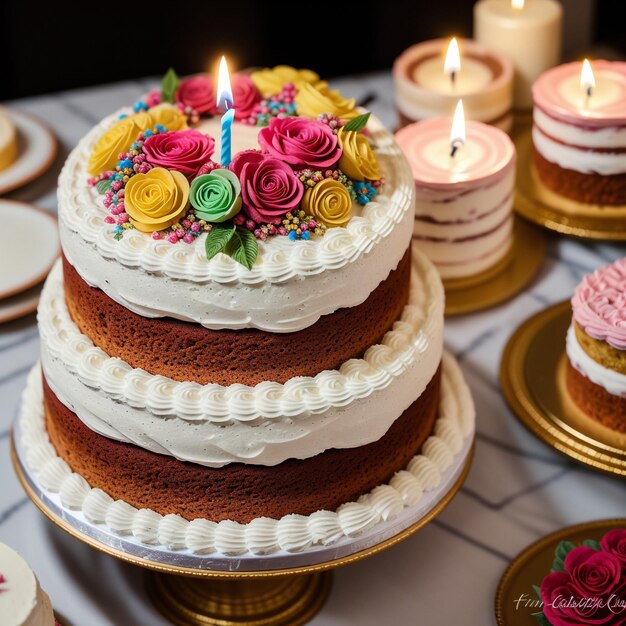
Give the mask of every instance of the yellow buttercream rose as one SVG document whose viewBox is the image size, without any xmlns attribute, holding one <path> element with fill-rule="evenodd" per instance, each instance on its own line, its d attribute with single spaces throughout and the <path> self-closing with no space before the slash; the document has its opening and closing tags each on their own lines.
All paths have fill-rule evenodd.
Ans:
<svg viewBox="0 0 626 626">
<path fill-rule="evenodd" d="M 313 187 L 307 190 L 304 195 L 302 201 L 302 209 L 307 213 L 312 215 L 317 218 L 329 227 L 338 227 L 345 226 L 352 217 L 352 200 L 348 191 L 344 185 L 334 179 L 328 178 L 319 182 Z"/>
<path fill-rule="evenodd" d="M 346 131 L 341 129 L 337 135 L 339 144 L 342 149 L 342 155 L 339 161 L 339 168 L 350 178 L 354 180 L 361 181 L 365 179 L 372 180 L 378 180 L 381 178 L 379 166 L 375 155 L 367 139 L 363 134 L 353 131 Z"/>
<path fill-rule="evenodd" d="M 148 114 L 151 118 L 153 123 L 153 127 L 159 124 L 165 127 L 169 131 L 174 131 L 183 130 L 188 127 L 186 117 L 182 111 L 176 107 L 166 103 L 163 103 L 150 109 L 149 110 Z"/>
<path fill-rule="evenodd" d="M 144 112 L 130 115 L 120 120 L 100 137 L 94 146 L 88 162 L 88 172 L 94 176 L 105 171 L 114 169 L 119 159 L 119 154 L 128 151 L 132 143 L 136 140 L 139 133 L 153 126 L 152 116 Z"/>
<path fill-rule="evenodd" d="M 307 83 L 318 84 L 320 80 L 319 75 L 311 70 L 305 69 L 299 70 L 290 66 L 284 65 L 280 65 L 273 68 L 268 68 L 253 72 L 250 76 L 255 86 L 264 97 L 268 97 L 272 95 L 278 94 L 286 83 L 293 83 L 298 88 Z"/>
<path fill-rule="evenodd" d="M 359 114 L 355 107 L 355 100 L 343 98 L 338 90 L 330 90 L 325 83 L 317 86 L 306 83 L 299 88 L 295 98 L 296 107 L 298 114 L 317 119 L 318 115 L 325 113 L 331 114 L 343 119 L 351 119 L 355 117 Z"/>
<path fill-rule="evenodd" d="M 184 212 L 188 204 L 190 186 L 185 176 L 179 172 L 157 167 L 144 174 L 137 174 L 130 178 L 125 187 L 125 208 L 134 227 L 143 232 L 151 232 L 165 229 L 177 222 Z"/>
</svg>

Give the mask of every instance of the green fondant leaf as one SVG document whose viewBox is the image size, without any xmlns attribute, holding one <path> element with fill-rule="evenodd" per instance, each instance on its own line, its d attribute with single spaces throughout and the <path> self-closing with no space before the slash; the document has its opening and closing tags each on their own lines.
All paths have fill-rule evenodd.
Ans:
<svg viewBox="0 0 626 626">
<path fill-rule="evenodd" d="M 179 83 L 179 78 L 174 69 L 170 68 L 166 73 L 162 79 L 161 92 L 163 102 L 174 103 L 175 101 L 175 93 Z"/>
<path fill-rule="evenodd" d="M 371 114 L 370 111 L 366 113 L 358 116 L 351 120 L 342 127 L 346 131 L 353 131 L 357 132 L 361 130 L 366 126 L 368 121 Z"/>
<path fill-rule="evenodd" d="M 582 545 L 590 548 L 597 551 L 602 551 L 602 549 L 601 545 L 598 541 L 591 539 L 587 539 L 582 542 Z"/>
<path fill-rule="evenodd" d="M 564 560 L 567 555 L 576 545 L 569 541 L 561 541 L 556 548 L 552 567 L 552 571 L 564 571 Z"/>
<path fill-rule="evenodd" d="M 96 188 L 99 194 L 100 194 L 104 195 L 111 187 L 111 181 L 108 179 L 103 179 L 96 184 Z"/>
<path fill-rule="evenodd" d="M 538 585 L 532 585 L 532 587 L 534 591 L 538 598 L 539 599 L 541 600 L 540 586 Z"/>
<path fill-rule="evenodd" d="M 215 255 L 224 250 L 235 233 L 235 226 L 230 222 L 224 222 L 226 223 L 213 224 L 211 232 L 208 232 L 205 244 L 206 255 L 208 260 L 211 260 Z"/>
<path fill-rule="evenodd" d="M 228 243 L 227 254 L 236 261 L 241 264 L 249 270 L 251 270 L 258 255 L 258 245 L 256 237 L 249 231 L 243 228 L 237 228 L 235 234 Z"/>
<path fill-rule="evenodd" d="M 550 622 L 547 619 L 542 611 L 535 613 L 531 614 L 532 616 L 536 618 L 540 626 L 551 626 Z"/>
</svg>

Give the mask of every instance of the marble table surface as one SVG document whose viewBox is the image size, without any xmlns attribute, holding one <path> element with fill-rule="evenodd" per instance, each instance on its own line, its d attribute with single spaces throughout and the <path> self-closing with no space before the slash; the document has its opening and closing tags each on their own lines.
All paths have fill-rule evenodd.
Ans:
<svg viewBox="0 0 626 626">
<path fill-rule="evenodd" d="M 626 253 L 626 246 L 587 243 L 551 237 L 543 270 L 530 288 L 507 303 L 487 311 L 446 321 L 446 346 L 457 356 L 474 396 L 477 409 L 477 431 L 475 459 L 469 477 L 452 503 L 437 520 L 408 540 L 383 554 L 337 571 L 330 600 L 311 624 L 315 626 L 347 625 L 378 626 L 392 619 L 396 624 L 493 624 L 493 598 L 500 576 L 511 559 L 528 544 L 559 527 L 588 520 L 626 515 L 626 494 L 623 481 L 591 471 L 556 453 L 529 434 L 508 409 L 498 386 L 499 357 L 510 334 L 521 321 L 550 304 L 569 297 L 583 274 Z M 158 626 L 167 624 L 149 604 L 144 589 L 142 572 L 86 547 L 49 524 L 28 500 L 13 473 L 9 455 L 9 431 L 28 372 L 38 358 L 39 344 L 34 315 L 0 327 L 0 540 L 18 550 L 30 562 L 60 613 L 74 626 Z M 8 196 L 56 212 L 55 182 L 68 152 L 95 123 L 118 107 L 132 102 L 157 82 L 147 79 L 42 96 L 6 103 L 43 119 L 53 128 L 61 142 L 60 154 L 52 170 L 37 181 Z M 388 72 L 336 80 L 334 85 L 358 99 L 370 94 L 376 98 L 369 106 L 390 128 L 395 125 L 392 84 Z"/>
</svg>

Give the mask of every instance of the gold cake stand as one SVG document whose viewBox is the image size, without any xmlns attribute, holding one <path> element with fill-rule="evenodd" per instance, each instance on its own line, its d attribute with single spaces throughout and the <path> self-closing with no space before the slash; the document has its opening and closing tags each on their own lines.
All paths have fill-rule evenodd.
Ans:
<svg viewBox="0 0 626 626">
<path fill-rule="evenodd" d="M 517 555 L 505 571 L 499 583 L 495 598 L 495 613 L 498 626 L 537 626 L 538 622 L 532 614 L 542 609 L 536 603 L 537 598 L 532 585 L 539 585 L 544 577 L 550 572 L 556 547 L 559 542 L 566 540 L 578 545 L 588 538 L 599 541 L 607 531 L 617 528 L 626 528 L 626 519 L 609 519 L 589 522 L 563 528 L 542 538 L 529 546 Z"/>
<path fill-rule="evenodd" d="M 500 366 L 500 382 L 507 402 L 523 424 L 539 438 L 553 448 L 575 460 L 592 468 L 618 476 L 626 477 L 626 436 L 606 428 L 585 415 L 571 400 L 565 386 L 565 372 L 566 368 L 565 341 L 567 330 L 571 322 L 571 306 L 569 301 L 563 301 L 544 310 L 522 323 L 513 334 L 505 347 Z"/>
<path fill-rule="evenodd" d="M 397 544 L 418 531 L 440 514 L 459 490 L 469 471 L 473 454 L 473 444 L 469 445 L 456 479 L 431 509 L 417 521 L 398 533 L 372 546 L 339 558 L 305 566 L 249 571 L 236 571 L 238 557 L 233 557 L 233 571 L 192 568 L 175 564 L 178 553 L 172 553 L 171 562 L 159 562 L 131 554 L 119 548 L 108 545 L 83 532 L 48 505 L 35 488 L 17 450 L 15 430 L 11 438 L 11 455 L 15 471 L 24 489 L 31 500 L 52 523 L 80 541 L 116 559 L 145 569 L 147 591 L 154 605 L 170 622 L 179 626 L 296 626 L 306 623 L 322 608 L 330 592 L 333 570 L 374 555 Z"/>
<path fill-rule="evenodd" d="M 546 247 L 545 233 L 525 220 L 515 217 L 512 246 L 508 255 L 493 267 L 477 275 L 466 278 L 443 280 L 446 300 L 445 305 L 445 316 L 451 316 L 465 314 L 485 309 L 501 303 L 511 298 L 523 290 L 526 286 L 537 274 L 543 263 Z"/>
<path fill-rule="evenodd" d="M 538 178 L 533 165 L 532 152 L 532 141 L 530 125 L 520 125 L 514 135 L 518 155 L 515 202 L 515 210 L 523 217 L 545 228 L 561 234 L 587 239 L 615 241 L 626 241 L 626 207 L 617 208 L 598 205 L 584 205 L 559 196 L 545 187 Z M 575 209 L 568 211 L 564 210 L 567 205 L 574 205 Z"/>
</svg>

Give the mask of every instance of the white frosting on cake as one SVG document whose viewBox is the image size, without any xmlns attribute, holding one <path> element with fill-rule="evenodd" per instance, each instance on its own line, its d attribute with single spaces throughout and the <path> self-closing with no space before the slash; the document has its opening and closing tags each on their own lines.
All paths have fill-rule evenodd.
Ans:
<svg viewBox="0 0 626 626">
<path fill-rule="evenodd" d="M 208 328 L 256 328 L 273 332 L 292 332 L 308 327 L 322 316 L 343 307 L 360 305 L 398 264 L 410 242 L 413 213 L 413 182 L 408 166 L 392 136 L 373 118 L 368 125 L 377 157 L 386 180 L 382 193 L 364 207 L 354 203 L 355 214 L 346 227 L 329 229 L 324 237 L 294 242 L 278 235 L 258 244 L 261 252 L 251 271 L 221 253 L 208 262 L 204 248 L 205 236 L 200 236 L 191 244 L 153 240 L 150 235 L 133 230 L 126 231 L 120 241 L 115 240 L 112 226 L 102 222 L 107 213 L 95 188 L 88 186 L 86 165 L 93 145 L 100 135 L 115 122 L 118 115 L 107 118 L 83 138 L 66 162 L 60 177 L 58 195 L 61 239 L 65 255 L 86 282 L 103 290 L 108 296 L 128 309 L 145 317 L 169 317 L 201 324 Z"/>
<path fill-rule="evenodd" d="M 121 359 L 110 357 L 82 334 L 69 315 L 64 298 L 60 261 L 53 269 L 42 292 L 38 317 L 42 343 L 42 362 L 47 381 L 58 398 L 91 429 L 107 437 L 134 444 L 154 452 L 213 467 L 237 461 L 263 465 L 278 464 L 289 458 L 309 458 L 327 449 L 359 447 L 380 439 L 393 423 L 422 393 L 440 365 L 443 342 L 443 292 L 437 272 L 423 255 L 416 253 L 413 262 L 412 286 L 408 303 L 399 319 L 378 345 L 371 346 L 361 359 L 350 359 L 338 370 L 324 371 L 314 377 L 296 377 L 283 384 L 266 381 L 253 387 L 237 384 L 226 386 L 176 381 L 133 368 Z"/>
<path fill-rule="evenodd" d="M 4 544 L 0 544 L 0 625 L 5 626 L 54 626 L 55 620 L 51 603 L 47 595 L 41 588 L 35 575 L 23 558 L 13 550 Z"/>
<path fill-rule="evenodd" d="M 626 173 L 626 152 L 601 152 L 565 144 L 555 141 L 543 132 L 536 123 L 532 130 L 533 143 L 538 152 L 547 160 L 564 169 L 572 170 L 586 174 L 599 174 L 605 176 Z"/>
<path fill-rule="evenodd" d="M 626 375 L 612 369 L 605 367 L 590 357 L 579 344 L 573 325 L 568 330 L 566 340 L 566 350 L 567 356 L 572 366 L 593 383 L 600 386 L 613 395 L 626 398 Z"/>
<path fill-rule="evenodd" d="M 59 457 L 50 442 L 44 425 L 42 384 L 39 364 L 31 371 L 24 394 L 19 418 L 27 464 L 47 492 L 60 494 L 62 506 L 82 513 L 90 523 L 103 525 L 117 534 L 130 535 L 142 543 L 202 554 L 219 553 L 228 555 L 267 554 L 278 551 L 301 552 L 318 545 L 331 545 L 344 538 L 357 536 L 381 522 L 392 518 L 407 507 L 416 505 L 426 492 L 436 488 L 442 480 L 442 474 L 457 458 L 474 429 L 475 413 L 471 395 L 458 366 L 451 356 L 444 353 L 440 407 L 433 434 L 425 443 L 421 453 L 412 459 L 405 470 L 398 472 L 384 488 L 378 487 L 355 502 L 343 504 L 337 511 L 319 511 L 308 516 L 288 515 L 278 520 L 258 518 L 245 525 L 227 520 L 217 523 L 202 519 L 188 521 L 177 515 L 162 516 L 151 510 L 139 510 L 121 501 L 115 501 L 102 490 L 92 488 Z"/>
</svg>

